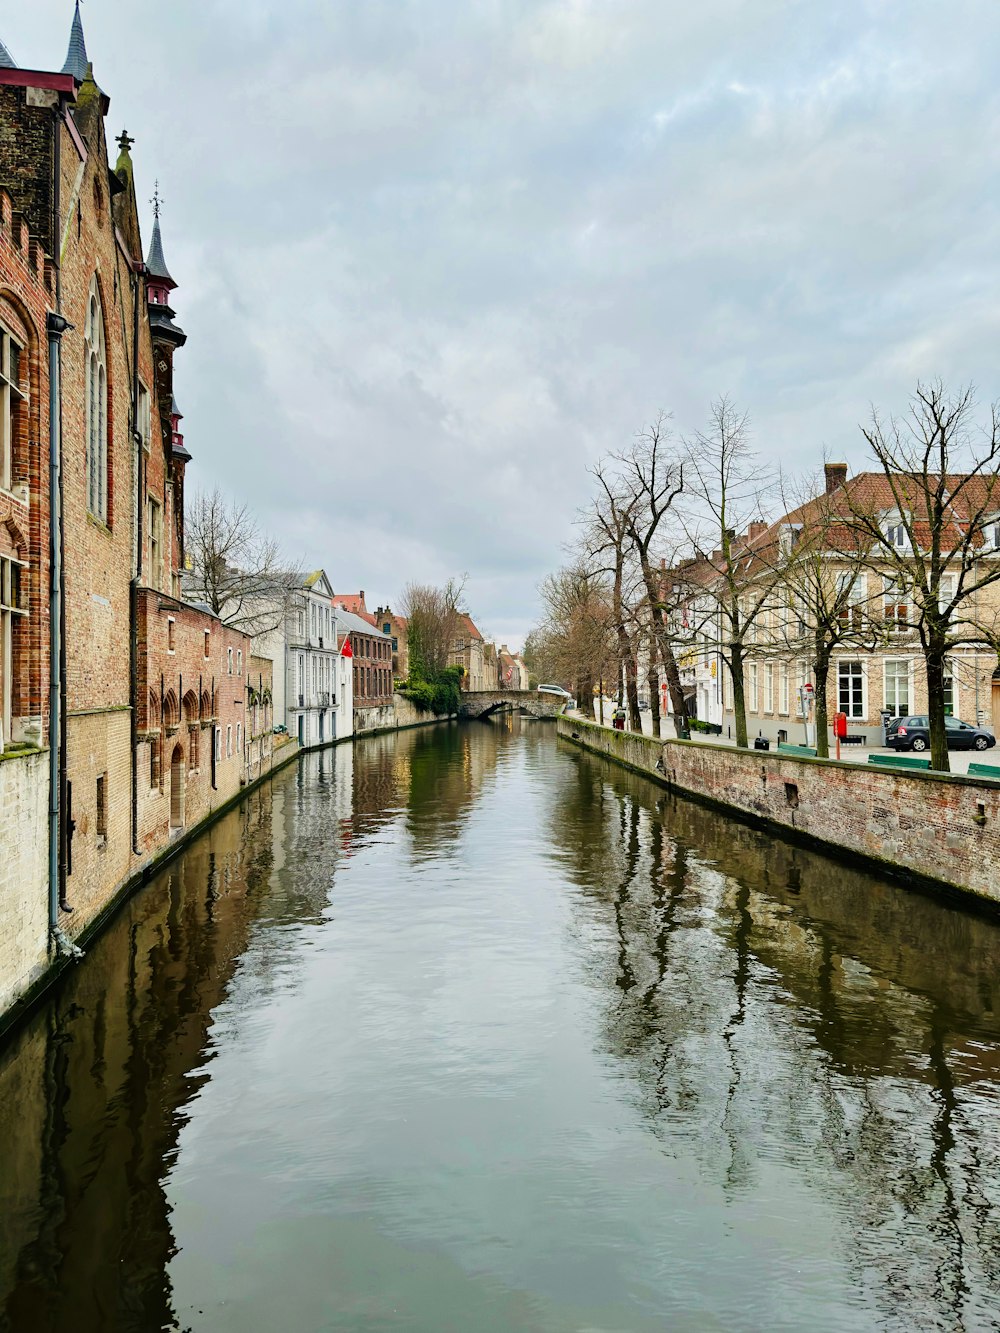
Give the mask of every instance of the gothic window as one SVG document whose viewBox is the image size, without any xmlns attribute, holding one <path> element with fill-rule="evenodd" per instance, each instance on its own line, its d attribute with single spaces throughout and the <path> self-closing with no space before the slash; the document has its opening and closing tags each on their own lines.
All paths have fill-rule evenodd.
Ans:
<svg viewBox="0 0 1000 1333">
<path fill-rule="evenodd" d="M 100 298 L 95 277 L 91 287 L 86 328 L 86 411 L 87 433 L 87 506 L 90 513 L 103 522 L 107 522 L 108 512 L 107 384 L 105 330 Z"/>
<path fill-rule="evenodd" d="M 21 597 L 20 563 L 6 557 L 0 557 L 0 753 L 11 741 L 11 732 L 13 681 L 15 665 L 15 619 L 24 615 Z"/>
<path fill-rule="evenodd" d="M 18 440 L 19 418 L 22 401 L 20 382 L 22 350 L 4 328 L 0 327 L 0 489 L 10 490 L 15 480 L 15 465 Z"/>
</svg>

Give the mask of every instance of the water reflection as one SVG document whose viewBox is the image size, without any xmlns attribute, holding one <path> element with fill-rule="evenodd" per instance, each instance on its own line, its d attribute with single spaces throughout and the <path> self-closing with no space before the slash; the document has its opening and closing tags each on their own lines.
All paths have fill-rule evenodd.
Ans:
<svg viewBox="0 0 1000 1333">
<path fill-rule="evenodd" d="M 996 1016 L 1000 941 L 995 923 L 945 908 L 677 799 L 654 796 L 647 784 L 584 756 L 574 755 L 575 782 L 563 788 L 549 827 L 588 896 L 602 882 L 614 916 L 618 999 L 608 1003 L 606 1038 L 610 1049 L 629 1061 L 645 1093 L 645 1114 L 668 1145 L 693 1136 L 703 1169 L 732 1194 L 760 1189 L 769 1162 L 791 1166 L 815 1190 L 833 1194 L 848 1223 L 842 1233 L 854 1281 L 890 1326 L 978 1329 L 1000 1318 L 1000 1224 L 995 1206 L 1000 1160 L 991 1122 L 999 1109 L 1000 1031 Z"/>
<path fill-rule="evenodd" d="M 248 799 L 136 896 L 61 989 L 0 1055 L 0 1328 L 8 1331 L 407 1329 L 424 1331 L 709 1328 L 980 1328 L 1000 1325 L 997 1116 L 1000 1080 L 999 927 L 760 835 L 556 743 L 548 726 L 504 720 L 400 734 L 311 756 Z"/>
</svg>

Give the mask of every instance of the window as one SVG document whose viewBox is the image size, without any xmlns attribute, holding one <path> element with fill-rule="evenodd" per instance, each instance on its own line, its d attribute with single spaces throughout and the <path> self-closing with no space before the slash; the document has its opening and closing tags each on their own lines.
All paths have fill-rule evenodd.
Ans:
<svg viewBox="0 0 1000 1333">
<path fill-rule="evenodd" d="M 233 650 L 231 646 L 227 650 L 227 671 L 229 675 L 233 675 Z"/>
<path fill-rule="evenodd" d="M 22 397 L 20 389 L 21 349 L 7 331 L 0 326 L 0 489 L 10 490 L 15 480 L 15 460 L 18 444 L 18 436 Z"/>
<path fill-rule="evenodd" d="M 862 662 L 858 660 L 843 660 L 838 663 L 838 710 L 846 714 L 848 718 L 855 719 L 865 718 L 867 714 L 865 699 L 865 679 Z"/>
<path fill-rule="evenodd" d="M 749 667 L 750 699 L 750 711 L 755 713 L 759 711 L 758 667 L 756 663 L 752 663 Z"/>
<path fill-rule="evenodd" d="M 955 712 L 955 686 L 953 670 L 950 663 L 946 663 L 943 676 L 943 688 L 944 710 L 946 716 L 953 716 Z"/>
<path fill-rule="evenodd" d="M 210 656 L 210 630 L 204 630 L 204 657 L 207 658 Z"/>
<path fill-rule="evenodd" d="M 907 628 L 909 617 L 909 609 L 907 596 L 899 580 L 888 578 L 884 582 L 883 594 L 884 606 L 884 616 L 887 630 L 891 633 L 898 633 L 903 631 Z"/>
<path fill-rule="evenodd" d="M 148 453 L 150 449 L 151 437 L 151 427 L 150 394 L 140 381 L 138 388 L 136 431 L 140 438 L 143 451 Z"/>
<path fill-rule="evenodd" d="M 236 729 L 236 752 L 238 757 L 241 753 L 242 735 L 242 724 L 237 722 Z"/>
<path fill-rule="evenodd" d="M 167 641 L 168 652 L 172 653 L 176 651 L 175 628 L 175 617 L 168 617 L 167 624 Z"/>
<path fill-rule="evenodd" d="M 940 577 L 938 596 L 938 606 L 940 611 L 946 611 L 955 595 L 955 576 L 950 574 L 945 574 Z"/>
<path fill-rule="evenodd" d="M 770 713 L 774 711 L 774 667 L 772 663 L 766 663 L 764 670 L 764 711 Z"/>
<path fill-rule="evenodd" d="M 150 738 L 150 771 L 149 776 L 151 789 L 159 788 L 161 779 L 161 740 L 158 734 Z"/>
<path fill-rule="evenodd" d="M 103 314 L 95 276 L 91 287 L 85 337 L 88 511 L 95 517 L 106 523 L 108 515 L 107 381 L 106 352 Z"/>
<path fill-rule="evenodd" d="M 884 698 L 884 708 L 892 716 L 905 716 L 910 712 L 909 691 L 909 661 L 901 659 L 887 659 L 884 666 L 885 677 Z"/>
<path fill-rule="evenodd" d="M 838 617 L 841 628 L 857 630 L 861 628 L 863 616 L 862 607 L 867 595 L 866 579 L 863 574 L 847 571 L 840 574 L 837 579 L 836 604 L 839 608 Z"/>
<path fill-rule="evenodd" d="M 888 543 L 898 549 L 906 548 L 908 544 L 908 539 L 905 525 L 900 521 L 897 520 L 888 526 L 886 532 L 886 538 Z"/>
<path fill-rule="evenodd" d="M 232 757 L 233 751 L 233 729 L 231 724 L 226 727 L 226 758 Z"/>
<path fill-rule="evenodd" d="M 780 680 L 779 711 L 783 714 L 788 714 L 789 710 L 789 681 L 790 671 L 788 662 L 782 662 L 780 669 Z"/>
<path fill-rule="evenodd" d="M 199 765 L 199 738 L 200 730 L 198 726 L 189 726 L 189 743 L 188 766 L 190 770 L 197 770 Z"/>
<path fill-rule="evenodd" d="M 107 841 L 107 773 L 97 776 L 96 787 L 96 831 L 98 846 L 104 846 Z"/>
<path fill-rule="evenodd" d="M 297 611 L 297 631 L 298 637 L 302 637 L 304 633 L 304 614 L 302 610 Z"/>
<path fill-rule="evenodd" d="M 11 729 L 13 698 L 13 682 L 15 671 L 15 620 L 25 615 L 21 594 L 21 565 L 9 557 L 0 557 L 0 753 L 11 741 Z"/>
<path fill-rule="evenodd" d="M 216 762 L 221 761 L 221 740 L 222 734 L 221 727 L 216 727 L 215 732 L 214 757 Z"/>
<path fill-rule="evenodd" d="M 150 496 L 147 501 L 148 566 L 147 570 L 148 586 L 157 590 L 161 587 L 162 563 L 162 506 Z"/>
<path fill-rule="evenodd" d="M 243 654 L 242 649 L 237 649 L 237 675 L 242 677 L 243 671 Z"/>
</svg>

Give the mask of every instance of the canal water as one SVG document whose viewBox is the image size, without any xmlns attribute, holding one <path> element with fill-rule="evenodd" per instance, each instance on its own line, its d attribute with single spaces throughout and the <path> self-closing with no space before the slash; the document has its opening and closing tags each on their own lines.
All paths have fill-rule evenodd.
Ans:
<svg viewBox="0 0 1000 1333">
<path fill-rule="evenodd" d="M 44 1008 L 0 1050 L 0 1329 L 21 1333 L 406 1331 L 412 1333 L 659 1333 L 663 1330 L 965 1330 L 1000 1328 L 1000 927 L 766 837 L 563 745 L 548 724 L 513 720 L 381 737 L 303 758 L 223 820 L 131 901 Z"/>
</svg>

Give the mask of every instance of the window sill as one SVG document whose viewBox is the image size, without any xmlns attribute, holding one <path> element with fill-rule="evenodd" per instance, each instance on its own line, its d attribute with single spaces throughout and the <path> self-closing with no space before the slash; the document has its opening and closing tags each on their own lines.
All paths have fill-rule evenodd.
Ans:
<svg viewBox="0 0 1000 1333">
<path fill-rule="evenodd" d="M 17 489 L 7 488 L 0 486 L 0 496 L 7 498 L 27 509 L 30 504 L 30 493 L 27 486 L 21 487 Z"/>
<path fill-rule="evenodd" d="M 113 535 L 112 531 L 106 522 L 88 511 L 86 515 L 88 524 L 95 528 L 104 534 L 110 539 Z"/>
</svg>

